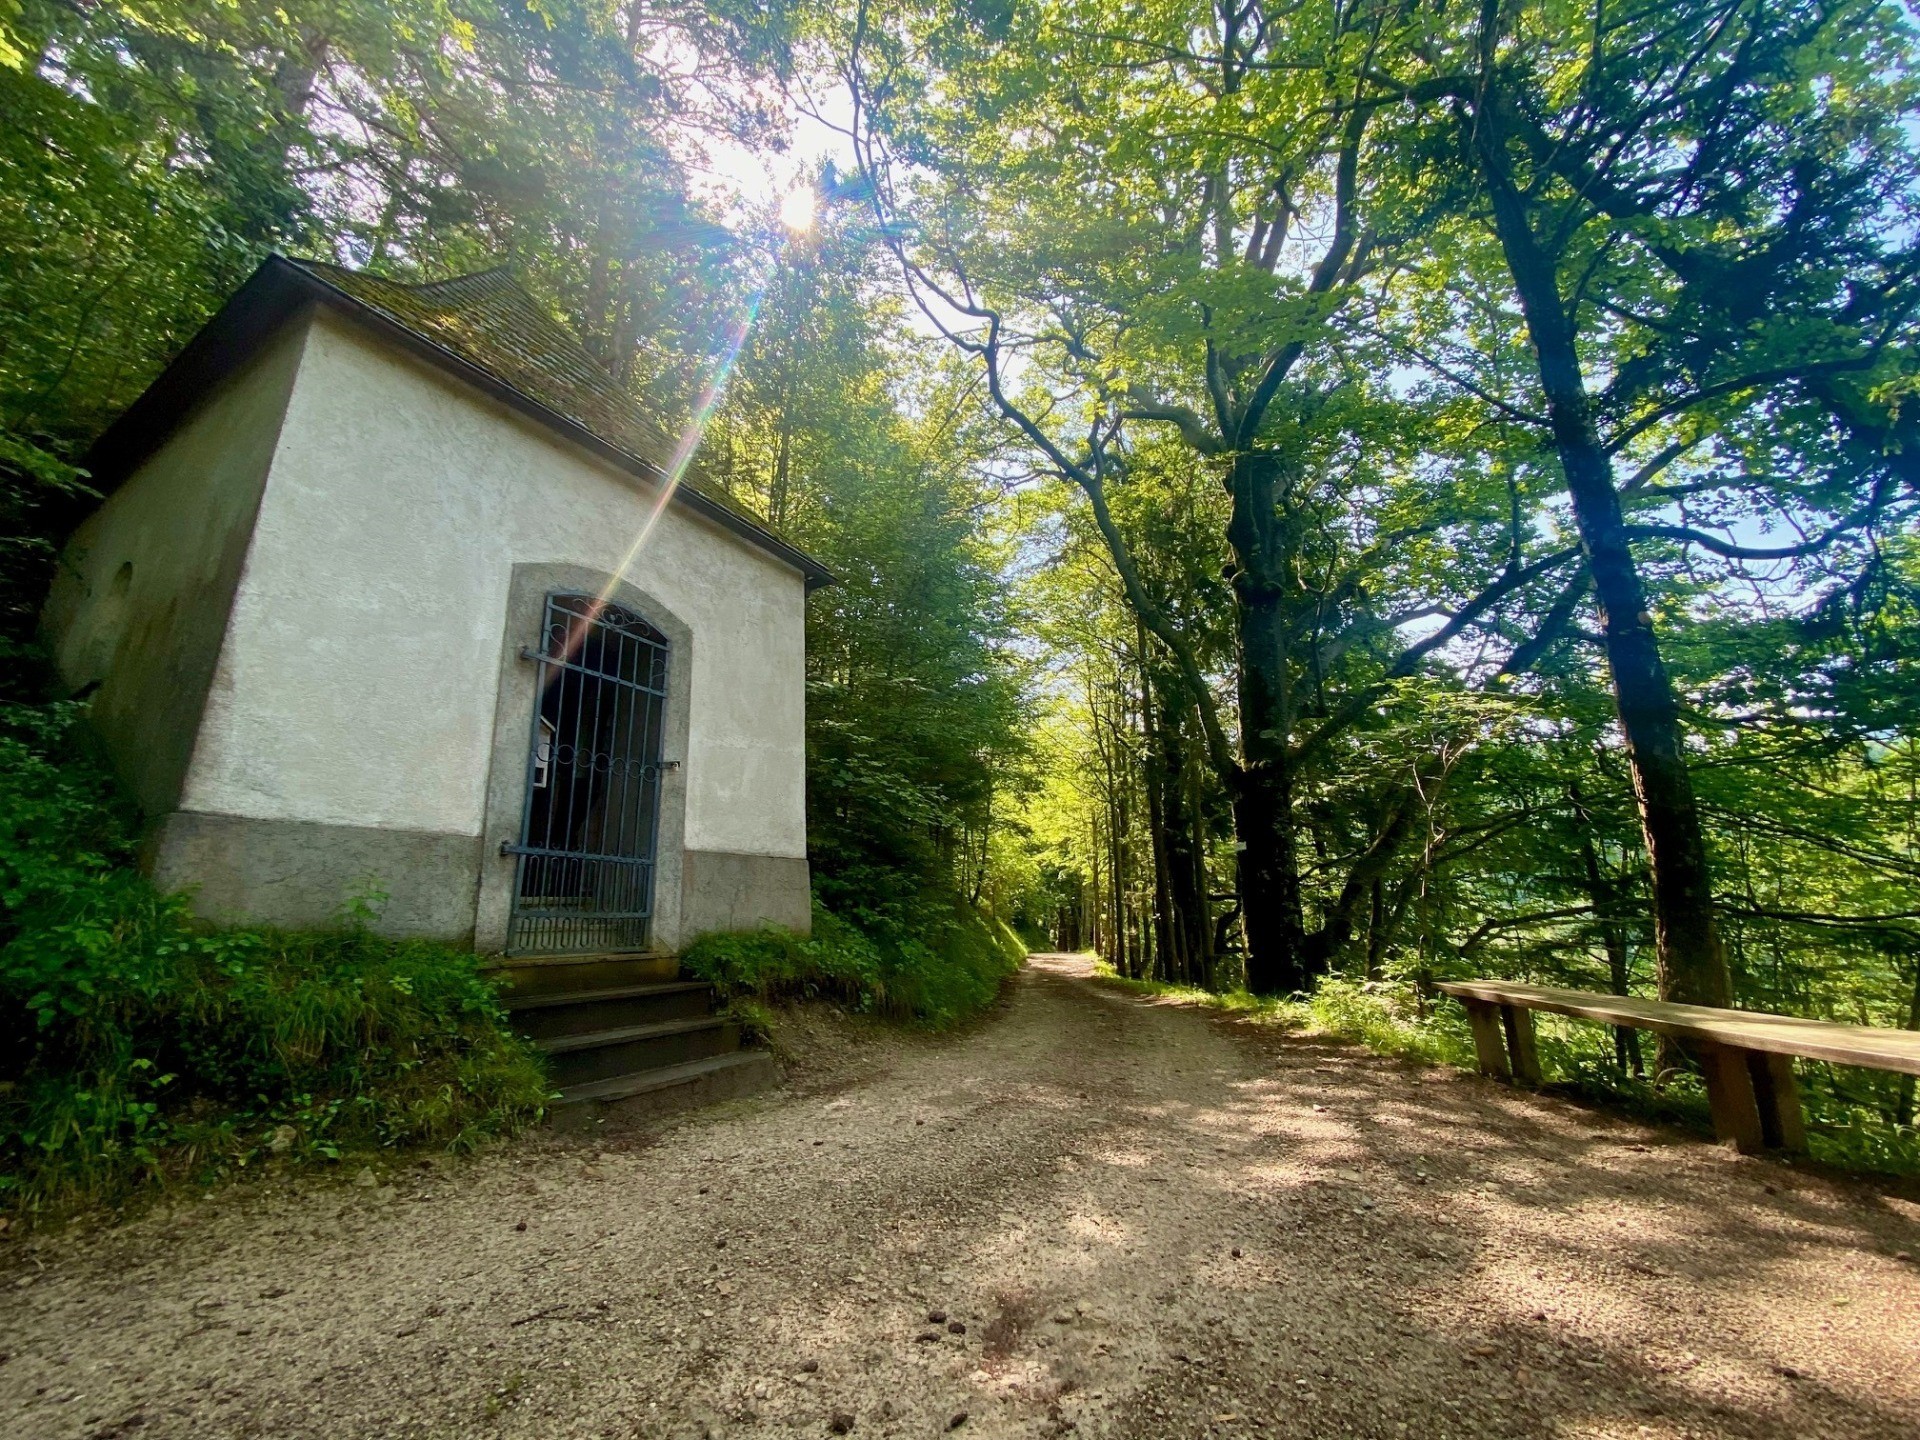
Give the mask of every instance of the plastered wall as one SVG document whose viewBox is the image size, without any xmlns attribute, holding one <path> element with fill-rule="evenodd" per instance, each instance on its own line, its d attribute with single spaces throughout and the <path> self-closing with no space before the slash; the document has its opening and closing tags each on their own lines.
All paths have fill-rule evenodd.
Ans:
<svg viewBox="0 0 1920 1440">
<path fill-rule="evenodd" d="M 534 641 L 503 634 L 511 567 L 520 562 L 618 570 L 652 506 L 648 490 L 487 399 L 322 313 L 296 342 L 300 359 L 180 802 L 182 809 L 258 818 L 478 837 L 483 824 L 502 648 Z M 684 774 L 687 849 L 780 857 L 804 857 L 804 595 L 802 575 L 678 507 L 667 507 L 627 573 L 694 632 L 692 672 L 673 676 L 692 693 Z"/>
<path fill-rule="evenodd" d="M 150 815 L 175 809 L 195 746 L 201 709 L 216 668 L 226 622 L 302 350 L 298 328 L 269 345 L 201 404 L 164 445 L 78 529 L 66 548 L 43 614 L 43 628 L 68 689 L 91 696 L 91 718 L 135 796 Z"/>
</svg>

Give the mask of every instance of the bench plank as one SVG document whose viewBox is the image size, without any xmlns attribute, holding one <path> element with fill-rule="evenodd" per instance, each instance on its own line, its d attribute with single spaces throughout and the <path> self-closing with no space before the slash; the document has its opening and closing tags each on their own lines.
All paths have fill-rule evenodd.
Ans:
<svg viewBox="0 0 1920 1440">
<path fill-rule="evenodd" d="M 1516 1005 L 1740 1049 L 1920 1075 L 1920 1032 L 1861 1026 L 1532 985 L 1518 982 L 1474 980 L 1440 982 L 1436 988 L 1461 1000 L 1501 1006 Z"/>
</svg>

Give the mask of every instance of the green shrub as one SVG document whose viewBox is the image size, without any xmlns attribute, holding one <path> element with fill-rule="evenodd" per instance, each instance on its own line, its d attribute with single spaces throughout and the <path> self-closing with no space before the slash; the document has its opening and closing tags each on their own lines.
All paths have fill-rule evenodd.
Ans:
<svg viewBox="0 0 1920 1440">
<path fill-rule="evenodd" d="M 697 941 L 682 959 L 688 973 L 711 983 L 725 998 L 770 1001 L 827 998 L 856 1010 L 939 1027 L 956 1023 L 988 1006 L 1027 953 L 1024 944 L 1002 923 L 959 903 L 925 905 L 915 927 L 888 927 L 876 936 L 863 931 L 815 903 L 811 935 L 775 929 L 711 935 Z"/>
<path fill-rule="evenodd" d="M 138 815 L 97 752 L 83 721 L 84 707 L 70 702 L 39 706 L 0 703 L 0 945 L 12 937 L 21 916 L 42 904 L 78 894 L 111 872 L 131 864 L 138 836 Z"/>
<path fill-rule="evenodd" d="M 183 897 L 161 895 L 130 867 L 134 817 L 87 746 L 73 707 L 0 707 L 0 1167 L 0 1204 L 31 1215 L 118 1201 L 147 1185 L 175 1178 L 203 1180 L 268 1158 L 331 1159 L 352 1151 L 433 1143 L 461 1148 L 539 1117 L 549 1093 L 537 1056 L 510 1031 L 497 995 L 472 954 L 432 943 L 378 939 L 348 914 L 337 932 L 311 935 L 208 927 L 193 921 Z"/>
<path fill-rule="evenodd" d="M 1367 1046 L 1380 1053 L 1468 1067 L 1476 1064 L 1471 1039 L 1453 1007 L 1432 1007 L 1422 1013 L 1412 986 L 1387 982 L 1362 982 L 1330 978 L 1322 980 L 1304 1006 L 1311 1028 Z"/>
</svg>

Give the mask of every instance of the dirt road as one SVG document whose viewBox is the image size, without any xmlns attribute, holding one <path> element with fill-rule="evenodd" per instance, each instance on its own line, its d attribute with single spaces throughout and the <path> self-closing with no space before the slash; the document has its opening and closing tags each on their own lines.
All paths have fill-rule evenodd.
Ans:
<svg viewBox="0 0 1920 1440">
<path fill-rule="evenodd" d="M 1458 1076 L 1382 1060 L 1349 1048 L 1243 1029 L 1100 987 L 1069 957 L 1037 957 L 1002 1011 L 959 1037 L 851 1040 L 788 1093 L 708 1112 L 656 1138 L 539 1139 L 366 1186 L 240 1187 L 98 1237 L 0 1247 L 0 1436 L 62 1437 L 387 1436 L 965 1436 L 1914 1436 L 1920 1433 L 1920 1265 L 1920 1206 Z"/>
</svg>

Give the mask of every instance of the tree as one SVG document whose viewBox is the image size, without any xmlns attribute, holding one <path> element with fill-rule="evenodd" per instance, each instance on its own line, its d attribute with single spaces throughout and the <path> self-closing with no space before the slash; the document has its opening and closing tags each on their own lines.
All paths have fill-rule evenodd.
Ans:
<svg viewBox="0 0 1920 1440">
<path fill-rule="evenodd" d="M 1194 709 L 1210 765 L 1233 798 L 1250 985 L 1264 993 L 1304 988 L 1325 967 L 1347 926 L 1347 884 L 1336 885 L 1317 929 L 1307 925 L 1298 816 L 1302 779 L 1342 734 L 1457 636 L 1573 560 L 1572 549 L 1537 554 L 1500 507 L 1381 523 L 1397 509 L 1382 471 L 1407 450 L 1394 436 L 1417 426 L 1349 330 L 1400 235 L 1418 233 L 1418 193 L 1391 188 L 1372 165 L 1371 117 L 1298 57 L 1358 44 L 1343 20 L 1297 16 L 1284 27 L 1239 4 L 1128 6 L 1060 4 L 976 27 L 949 11 L 861 6 L 844 45 L 866 198 L 926 319 L 981 366 L 990 403 L 1045 466 L 1083 493 L 1135 615 L 1164 652 L 1183 707 Z M 1235 632 L 1233 718 L 1223 716 L 1192 639 L 1148 581 L 1147 565 L 1111 512 L 1137 461 L 1140 427 L 1164 428 L 1185 447 L 1186 463 L 1216 476 L 1231 501 L 1222 536 Z M 1386 582 L 1406 542 L 1456 525 L 1460 551 L 1409 587 Z M 1403 828 L 1392 796 L 1349 856 L 1358 873 L 1380 862 Z M 1411 639 L 1400 628 L 1428 617 L 1441 622 Z"/>
<path fill-rule="evenodd" d="M 1900 335 L 1909 306 L 1861 301 L 1905 292 L 1912 265 L 1899 237 L 1913 197 L 1914 153 L 1898 118 L 1911 107 L 1903 22 L 1882 4 L 1732 6 L 1686 3 L 1622 12 L 1581 5 L 1486 6 L 1456 30 L 1417 20 L 1363 76 L 1373 103 L 1412 106 L 1426 127 L 1408 141 L 1455 190 L 1459 207 L 1491 233 L 1520 312 L 1535 371 L 1532 393 L 1501 403 L 1504 414 L 1535 426 L 1554 449 L 1596 602 L 1649 859 L 1662 995 L 1701 1004 L 1731 1004 L 1732 986 L 1716 924 L 1705 830 L 1689 772 L 1685 728 L 1635 541 L 1669 539 L 1735 561 L 1801 558 L 1892 519 L 1888 466 L 1847 467 L 1855 502 L 1819 534 L 1787 546 L 1753 546 L 1688 524 L 1634 523 L 1631 498 L 1679 459 L 1707 445 L 1736 476 L 1739 414 L 1789 384 L 1826 397 Z M 1799 495 L 1793 510 L 1818 514 L 1827 499 Z M 1624 482 L 1614 467 L 1622 458 L 1637 463 Z"/>
<path fill-rule="evenodd" d="M 838 576 L 810 602 L 808 645 L 809 846 L 818 894 L 829 907 L 866 927 L 906 935 L 929 910 L 984 897 L 986 843 L 1017 779 L 1022 672 L 1010 648 L 1011 615 L 998 582 L 999 557 L 983 519 L 996 500 L 986 445 L 960 377 L 884 340 L 898 328 L 898 303 L 873 288 L 874 246 L 858 227 L 827 226 L 788 245 L 763 294 L 727 398 L 703 444 L 700 475 L 776 521 Z"/>
</svg>

